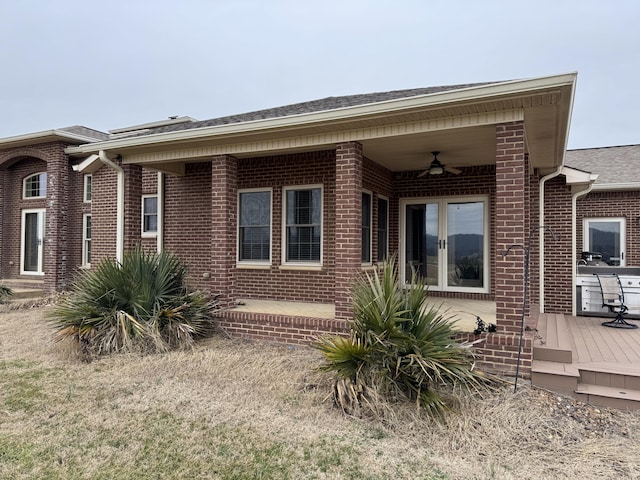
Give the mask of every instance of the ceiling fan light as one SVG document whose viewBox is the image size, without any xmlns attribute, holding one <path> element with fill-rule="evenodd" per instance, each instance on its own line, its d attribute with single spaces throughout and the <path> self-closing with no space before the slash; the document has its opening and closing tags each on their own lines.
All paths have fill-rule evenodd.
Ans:
<svg viewBox="0 0 640 480">
<path fill-rule="evenodd" d="M 444 173 L 444 169 L 443 167 L 438 165 L 435 165 L 431 167 L 430 166 L 428 174 L 429 173 L 431 175 L 440 175 Z"/>
</svg>

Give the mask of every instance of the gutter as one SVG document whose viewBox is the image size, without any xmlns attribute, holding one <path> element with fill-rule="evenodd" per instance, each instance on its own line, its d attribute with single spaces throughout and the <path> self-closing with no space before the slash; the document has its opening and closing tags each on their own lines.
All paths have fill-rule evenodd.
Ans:
<svg viewBox="0 0 640 480">
<path fill-rule="evenodd" d="M 544 285 L 545 287 L 544 274 L 545 270 L 544 265 L 544 241 L 545 237 L 543 228 L 545 223 L 544 208 L 544 188 L 547 181 L 560 175 L 564 166 L 561 164 L 555 171 L 541 178 L 539 186 L 539 233 L 539 312 L 544 314 L 545 304 Z"/>
<path fill-rule="evenodd" d="M 121 265 L 124 255 L 124 214 L 125 206 L 124 189 L 125 185 L 124 178 L 124 171 L 121 166 L 115 163 L 108 158 L 105 150 L 100 150 L 98 154 L 99 159 L 105 164 L 115 170 L 117 174 L 117 207 L 116 230 L 116 259 Z"/>
<path fill-rule="evenodd" d="M 571 289 L 572 307 L 572 316 L 576 316 L 577 310 L 576 302 L 577 300 L 576 292 L 577 260 L 576 262 L 577 254 L 577 248 L 576 244 L 577 232 L 577 227 L 576 223 L 577 217 L 577 198 L 588 194 L 593 188 L 593 183 L 590 183 L 585 189 L 572 193 L 572 234 L 571 238 L 572 242 L 571 258 L 572 272 L 572 285 Z"/>
</svg>

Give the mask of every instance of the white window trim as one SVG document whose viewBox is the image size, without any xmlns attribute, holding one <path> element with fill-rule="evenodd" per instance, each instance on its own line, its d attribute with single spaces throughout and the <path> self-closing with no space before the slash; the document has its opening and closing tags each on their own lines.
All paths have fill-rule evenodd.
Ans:
<svg viewBox="0 0 640 480">
<path fill-rule="evenodd" d="M 376 263 L 381 261 L 378 257 L 378 248 L 379 248 L 378 241 L 379 219 L 378 200 L 384 200 L 387 205 L 386 232 L 386 244 L 385 259 L 389 259 L 389 243 L 390 209 L 390 203 L 389 198 L 383 195 L 378 194 L 376 199 L 376 203 L 377 221 L 375 234 L 378 247 L 375 253 L 376 255 Z"/>
<path fill-rule="evenodd" d="M 158 194 L 149 194 L 147 195 L 142 195 L 141 200 L 141 237 L 146 238 L 156 238 L 158 234 L 158 231 L 145 231 L 144 228 L 145 212 L 144 207 L 145 203 L 145 199 L 150 198 L 156 198 L 156 219 L 159 215 L 158 200 Z"/>
<path fill-rule="evenodd" d="M 272 264 L 273 242 L 273 188 L 252 188 L 250 189 L 239 189 L 237 195 L 237 220 L 236 249 L 236 263 L 239 268 L 250 268 L 254 266 L 258 268 L 264 268 L 269 266 Z M 269 230 L 270 240 L 269 259 L 260 261 L 256 260 L 240 260 L 240 197 L 242 193 L 250 193 L 252 192 L 269 192 L 270 196 L 270 207 Z"/>
<path fill-rule="evenodd" d="M 439 214 L 438 223 L 439 235 L 447 235 L 446 228 L 446 214 L 442 215 L 448 203 L 461 203 L 484 202 L 483 249 L 484 253 L 483 260 L 484 265 L 483 278 L 483 287 L 474 287 L 448 286 L 443 272 L 442 265 L 439 265 L 439 285 L 429 285 L 429 290 L 436 291 L 451 292 L 474 293 L 490 293 L 490 273 L 491 267 L 489 251 L 490 247 L 489 231 L 490 217 L 489 196 L 460 196 L 438 197 L 418 197 L 401 199 L 399 203 L 399 215 L 400 223 L 399 242 L 400 257 L 399 270 L 400 278 L 406 278 L 406 251 L 405 242 L 406 220 L 406 205 L 415 204 L 437 203 L 439 206 Z"/>
<path fill-rule="evenodd" d="M 370 205 L 369 206 L 369 259 L 367 262 L 366 260 L 361 262 L 362 266 L 371 266 L 373 263 L 373 237 L 374 233 L 373 224 L 373 206 L 374 196 L 372 191 L 362 189 L 362 194 L 365 194 L 369 196 Z M 361 203 L 361 214 L 363 209 L 363 205 Z M 377 228 L 376 230 L 376 236 L 377 234 Z M 376 256 L 377 258 L 377 251 Z"/>
<path fill-rule="evenodd" d="M 30 200 L 41 199 L 46 198 L 47 176 L 47 171 L 38 172 L 31 174 L 27 176 L 23 179 L 22 198 L 25 200 Z M 44 190 L 45 194 L 37 196 L 32 196 L 28 197 L 26 194 L 27 190 L 27 180 L 36 176 L 40 176 L 44 174 L 44 189 L 42 183 L 40 186 L 40 194 Z"/>
<path fill-rule="evenodd" d="M 89 198 L 88 200 L 88 193 L 89 191 L 87 187 L 89 182 L 92 184 L 92 175 L 90 174 L 85 174 L 83 178 L 83 202 L 86 203 L 91 203 L 93 199 Z M 91 195 L 92 197 L 93 186 L 92 185 L 91 191 Z"/>
<path fill-rule="evenodd" d="M 623 267 L 626 266 L 626 218 L 622 217 L 583 217 L 583 251 L 589 251 L 589 239 L 588 230 L 590 222 L 601 222 L 620 223 L 620 243 L 621 257 L 619 267 Z"/>
<path fill-rule="evenodd" d="M 87 224 L 87 219 L 93 216 L 90 214 L 83 214 L 82 231 L 82 261 L 81 268 L 91 268 L 91 261 L 87 262 L 87 251 L 86 244 L 87 246 L 87 241 L 92 242 L 91 238 L 86 238 Z"/>
<path fill-rule="evenodd" d="M 285 186 L 282 190 L 282 232 L 281 241 L 282 245 L 281 252 L 281 264 L 286 267 L 323 267 L 324 227 L 325 220 L 324 217 L 324 188 L 322 184 L 312 184 L 308 185 Z M 320 189 L 320 250 L 319 261 L 299 262 L 287 261 L 287 248 L 288 248 L 286 231 L 287 223 L 287 204 L 286 195 L 289 190 L 305 190 L 307 189 Z"/>
</svg>

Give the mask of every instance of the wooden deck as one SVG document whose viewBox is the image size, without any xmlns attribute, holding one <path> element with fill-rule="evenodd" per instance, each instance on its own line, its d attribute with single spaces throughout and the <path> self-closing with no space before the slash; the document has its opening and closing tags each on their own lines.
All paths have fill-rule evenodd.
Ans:
<svg viewBox="0 0 640 480">
<path fill-rule="evenodd" d="M 557 314 L 541 314 L 538 320 L 536 337 L 534 344 L 532 371 L 532 383 L 562 393 L 572 395 L 588 403 L 619 408 L 640 409 L 640 328 L 633 330 L 609 328 L 600 324 L 608 319 L 594 317 L 576 317 Z"/>
</svg>

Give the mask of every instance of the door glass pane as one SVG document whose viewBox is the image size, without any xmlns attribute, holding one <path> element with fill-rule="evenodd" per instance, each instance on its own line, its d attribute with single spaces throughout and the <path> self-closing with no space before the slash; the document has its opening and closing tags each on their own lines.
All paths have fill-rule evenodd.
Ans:
<svg viewBox="0 0 640 480">
<path fill-rule="evenodd" d="M 406 254 L 405 277 L 406 282 L 410 282 L 413 269 L 419 275 L 427 280 L 427 285 L 438 285 L 438 279 L 438 204 L 433 204 L 406 205 L 406 217 L 405 248 Z"/>
<path fill-rule="evenodd" d="M 589 243 L 588 251 L 602 254 L 602 260 L 609 265 L 616 266 L 621 265 L 621 222 L 617 221 L 589 221 L 588 237 Z"/>
<path fill-rule="evenodd" d="M 447 278 L 448 286 L 473 287 L 483 287 L 484 269 L 484 202 L 472 202 L 468 203 L 447 203 Z"/>
<path fill-rule="evenodd" d="M 24 261 L 23 270 L 27 272 L 38 272 L 39 248 L 39 243 L 40 241 L 38 233 L 39 227 L 39 213 L 26 213 L 24 220 L 25 224 L 24 253 Z"/>
</svg>

